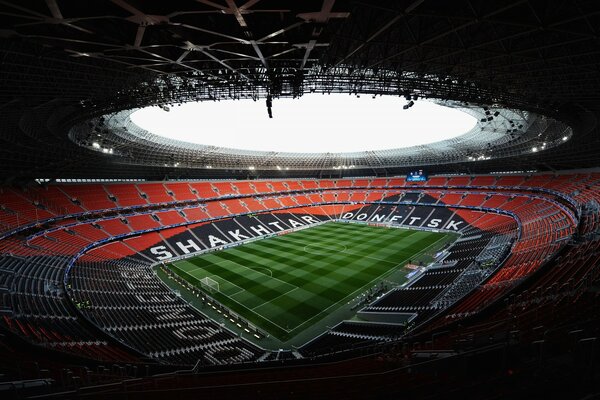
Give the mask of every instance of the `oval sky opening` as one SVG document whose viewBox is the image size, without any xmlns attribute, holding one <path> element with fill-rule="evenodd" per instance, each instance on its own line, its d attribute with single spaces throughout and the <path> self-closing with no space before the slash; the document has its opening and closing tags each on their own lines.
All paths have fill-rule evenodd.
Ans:
<svg viewBox="0 0 600 400">
<path fill-rule="evenodd" d="M 237 149 L 294 153 L 343 153 L 402 148 L 433 143 L 461 136 L 473 128 L 477 122 L 476 118 L 460 110 L 443 106 L 424 100 L 415 101 L 413 106 L 406 110 L 402 109 L 407 102 L 403 97 L 361 95 L 333 94 L 329 95 L 307 94 L 294 100 L 290 98 L 273 99 L 272 119 L 268 117 L 265 100 L 210 101 L 189 103 L 171 107 L 168 112 L 157 106 L 143 108 L 131 114 L 131 120 L 140 127 L 156 135 L 185 142 Z"/>
</svg>

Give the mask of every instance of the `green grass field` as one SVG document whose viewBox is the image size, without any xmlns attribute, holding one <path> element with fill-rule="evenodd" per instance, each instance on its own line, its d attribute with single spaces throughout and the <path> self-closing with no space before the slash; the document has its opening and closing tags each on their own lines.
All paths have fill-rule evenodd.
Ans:
<svg viewBox="0 0 600 400">
<path fill-rule="evenodd" d="M 169 266 L 175 273 L 199 287 L 201 278 L 208 277 L 219 283 L 219 292 L 211 294 L 215 299 L 252 323 L 279 339 L 284 340 L 292 337 L 334 310 L 345 302 L 394 273 L 398 273 L 408 261 L 425 252 L 436 251 L 450 234 L 401 229 L 389 229 L 356 224 L 328 223 L 319 226 L 272 238 L 258 241 L 221 251 L 204 254 L 194 258 L 174 262 Z"/>
</svg>

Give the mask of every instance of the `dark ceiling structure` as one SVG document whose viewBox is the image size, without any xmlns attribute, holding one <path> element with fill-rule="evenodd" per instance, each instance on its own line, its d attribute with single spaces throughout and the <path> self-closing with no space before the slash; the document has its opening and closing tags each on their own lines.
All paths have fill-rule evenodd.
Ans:
<svg viewBox="0 0 600 400">
<path fill-rule="evenodd" d="M 0 0 L 0 176 L 6 183 L 38 178 L 178 178 L 294 176 L 292 171 L 175 168 L 171 166 L 119 162 L 119 158 L 80 147 L 67 137 L 71 126 L 108 113 L 148 105 L 168 106 L 186 101 L 210 101 L 249 98 L 259 99 L 302 96 L 306 91 L 380 94 L 424 97 L 527 110 L 552 117 L 573 127 L 573 139 L 558 147 L 525 156 L 430 166 L 430 172 L 462 172 L 473 173 L 509 170 L 552 170 L 597 167 L 600 142 L 597 119 L 600 115 L 600 3 L 592 0 L 552 1 L 522 0 L 412 0 L 408 1 L 366 0 L 361 1 L 319 0 L 286 1 L 266 0 L 181 0 L 159 1 L 121 0 L 72 1 L 68 0 Z M 405 168 L 372 169 L 302 171 L 302 176 L 387 175 L 405 172 Z"/>
</svg>

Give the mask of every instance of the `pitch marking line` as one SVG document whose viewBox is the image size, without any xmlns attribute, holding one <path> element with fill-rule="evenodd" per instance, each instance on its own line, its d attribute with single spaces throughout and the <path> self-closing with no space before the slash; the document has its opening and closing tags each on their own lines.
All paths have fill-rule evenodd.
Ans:
<svg viewBox="0 0 600 400">
<path fill-rule="evenodd" d="M 291 329 L 287 329 L 274 322 L 263 315 L 254 311 L 230 296 L 224 295 L 232 300 L 265 320 L 276 326 L 287 333 L 291 332 L 298 329 L 331 308 L 344 302 L 356 293 L 369 286 L 378 279 L 384 279 L 393 272 L 397 270 L 398 267 L 412 257 L 423 254 L 430 248 L 447 237 L 444 236 L 443 237 L 434 242 L 418 253 L 406 258 L 400 262 L 396 264 L 385 273 L 378 276 L 366 284 L 354 291 L 337 302 L 332 304 L 306 320 L 302 323 Z M 228 261 L 239 265 L 247 269 L 251 269 L 233 261 L 227 260 L 223 260 L 214 264 L 219 264 Z M 267 301 L 253 308 L 257 308 L 270 302 L 271 301 Z M 280 280 L 276 278 L 271 279 L 276 279 L 291 286 L 296 286 Z M 188 272 L 179 269 L 183 272 L 191 276 Z M 289 293 L 296 289 L 292 289 L 286 293 Z M 381 261 L 392 262 L 385 260 L 379 260 Z"/>
<path fill-rule="evenodd" d="M 336 250 L 337 252 L 342 253 L 343 253 L 363 258 L 367 258 L 375 260 L 382 262 L 385 262 L 396 265 L 394 261 L 387 260 L 376 257 L 371 256 L 367 256 L 352 252 L 348 250 L 347 246 L 343 245 L 344 246 L 344 250 Z M 328 254 L 330 253 L 322 252 L 313 252 L 306 249 L 311 246 L 311 244 L 304 246 L 303 250 L 309 254 L 316 255 L 323 255 Z M 319 246 L 325 248 L 328 246 Z M 317 245 L 319 244 L 315 244 L 313 245 Z"/>
<path fill-rule="evenodd" d="M 172 265 L 176 268 L 189 276 L 197 280 L 203 279 L 193 275 L 193 273 L 200 270 L 206 273 L 205 277 L 214 278 L 212 277 L 217 277 L 219 280 L 224 281 L 238 288 L 239 290 L 232 294 L 228 295 L 218 290 L 223 294 L 229 297 L 233 295 L 237 294 L 245 290 L 241 287 L 218 275 L 214 274 L 209 275 L 207 271 L 200 267 L 186 261 L 189 265 L 194 265 L 195 268 L 189 271 L 186 271 L 178 267 L 173 262 Z"/>
<path fill-rule="evenodd" d="M 265 320 L 276 326 L 287 333 L 291 332 L 291 330 L 284 328 L 263 315 L 253 311 L 254 310 L 250 309 L 246 306 L 238 301 L 234 298 L 223 293 L 222 294 L 238 304 L 244 308 L 245 308 L 251 312 L 252 312 Z M 195 277 L 187 272 L 179 268 L 174 264 L 172 263 L 174 267 L 195 279 L 197 279 L 197 277 Z M 222 278 L 220 278 L 230 283 L 232 282 L 230 282 Z M 260 305 L 263 305 L 269 302 L 264 302 L 264 303 Z M 203 268 L 197 267 L 198 269 L 202 269 Z M 291 289 L 290 292 L 294 290 L 296 289 Z M 235 286 L 240 287 L 236 285 L 232 283 Z M 292 329 L 296 329 L 298 327 L 296 327 Z M 289 284 L 293 287 L 294 285 Z M 297 289 L 299 287 L 294 287 Z M 225 260 L 223 261 L 227 261 L 229 260 Z M 236 294 L 238 293 L 240 292 L 236 292 Z M 215 276 L 217 275 L 212 275 Z"/>
<path fill-rule="evenodd" d="M 282 294 L 270 300 L 265 301 L 258 305 L 253 308 L 244 307 L 252 311 L 257 308 L 273 301 L 273 300 L 291 292 L 299 288 L 299 287 L 290 283 L 277 278 L 266 274 L 249 267 L 247 267 L 235 261 L 227 260 L 226 259 L 212 264 L 221 264 L 227 262 L 235 264 L 243 268 L 256 272 L 269 278 L 270 279 L 274 279 L 284 284 L 285 285 L 293 287 L 293 288 Z M 233 296 L 240 293 L 246 290 L 217 275 L 212 275 L 224 280 L 241 289 L 242 290 L 230 295 L 220 292 L 235 301 L 236 303 L 241 304 L 237 299 L 233 298 Z M 258 315 L 284 330 L 289 331 L 276 324 L 267 318 L 263 315 L 257 313 Z M 258 267 L 267 270 L 272 272 L 270 269 L 263 267 Z"/>
<path fill-rule="evenodd" d="M 230 296 L 226 296 L 241 306 L 246 309 L 267 321 L 276 326 L 287 333 L 291 332 L 290 331 L 289 329 L 284 328 L 278 324 L 269 319 L 262 314 L 260 314 L 254 311 Z M 260 305 L 264 305 L 266 303 L 264 303 Z"/>
<path fill-rule="evenodd" d="M 398 267 L 411 258 L 420 255 L 424 253 L 430 248 L 442 240 L 446 238 L 446 236 L 444 236 L 439 239 L 425 248 L 419 252 L 411 256 L 406 258 L 400 262 L 395 265 L 386 272 L 376 277 L 368 283 L 357 289 L 353 292 L 341 299 L 337 302 L 332 304 L 311 317 L 299 325 L 294 328 L 294 330 L 299 328 L 309 322 L 316 317 L 324 313 L 331 308 L 344 302 L 348 299 L 352 297 L 356 293 L 368 287 L 372 286 L 372 283 L 379 279 L 383 280 L 393 273 L 393 272 L 397 271 Z"/>
<path fill-rule="evenodd" d="M 222 278 L 221 276 L 214 274 L 209 277 L 215 277 L 222 281 L 224 281 L 238 288 L 239 290 L 234 293 L 228 294 L 226 294 L 222 292 L 219 290 L 221 293 L 229 297 L 230 297 L 246 290 L 243 288 L 226 279 Z M 214 280 L 218 282 L 218 280 L 214 279 L 212 280 Z"/>
<path fill-rule="evenodd" d="M 298 288 L 297 286 L 292 284 L 288 282 L 286 282 L 278 278 L 271 276 L 270 276 L 259 271 L 252 269 L 254 268 L 247 267 L 234 261 L 229 261 L 240 266 L 241 267 L 251 271 L 253 271 L 265 276 L 271 279 L 277 280 L 285 285 L 295 287 L 293 288 Z"/>
<path fill-rule="evenodd" d="M 368 287 L 371 287 L 374 282 L 379 279 L 384 279 L 393 272 L 395 272 L 399 266 L 412 257 L 407 257 L 407 258 L 396 264 L 387 271 L 382 274 L 377 276 L 369 282 L 362 286 L 358 288 L 354 291 L 343 298 L 327 307 L 311 317 L 295 328 L 296 329 L 311 321 L 314 318 L 324 313 L 331 308 L 344 302 L 348 299 L 353 297 L 355 293 L 363 290 Z"/>
<path fill-rule="evenodd" d="M 332 253 L 330 252 L 338 252 L 342 253 L 347 251 L 347 246 L 342 244 L 343 250 L 340 250 L 340 247 L 336 248 L 334 247 L 335 245 L 332 246 L 324 245 L 317 243 L 311 243 L 304 246 L 303 250 L 307 253 L 315 255 L 327 255 Z M 312 247 L 310 246 L 318 247 L 314 249 L 317 251 L 310 251 L 306 249 Z M 319 250 L 321 249 L 325 249 L 325 251 L 321 252 Z"/>
<path fill-rule="evenodd" d="M 258 273 L 265 276 L 279 281 L 290 286 L 292 286 L 296 287 L 295 285 L 288 283 L 277 278 L 272 276 L 272 272 L 273 271 L 268 268 L 264 267 L 256 267 L 257 269 L 247 267 L 235 261 L 224 259 L 223 260 L 216 262 L 211 262 L 211 264 L 220 266 L 221 264 L 226 263 L 230 263 L 235 264 L 241 267 Z M 258 269 L 260 269 L 264 270 L 269 271 L 271 275 L 268 275 L 264 273 L 259 271 Z M 193 265 L 197 268 L 202 268 L 192 263 L 188 263 Z M 219 276 L 222 279 L 227 281 L 231 283 L 231 282 Z M 232 283 L 234 285 L 238 287 L 240 287 L 239 286 Z"/>
<path fill-rule="evenodd" d="M 258 272 L 259 272 L 258 269 L 265 270 L 269 272 L 269 276 L 272 278 L 273 278 L 273 274 L 272 270 L 266 267 L 247 267 L 249 268 Z"/>
<path fill-rule="evenodd" d="M 271 302 L 275 299 L 280 297 L 297 289 L 299 289 L 299 287 L 288 282 L 286 282 L 280 279 L 262 273 L 253 269 L 240 264 L 234 261 L 230 261 L 240 266 L 249 270 L 257 272 L 271 279 L 274 279 L 288 286 L 294 287 L 293 288 L 282 294 L 270 300 L 264 302 L 258 305 L 251 309 L 252 310 L 259 307 Z M 258 314 L 260 315 L 264 318 L 263 314 Z M 273 321 L 268 320 L 271 322 Z"/>
<path fill-rule="evenodd" d="M 183 271 L 185 270 L 178 268 L 173 262 L 172 265 L 173 265 L 183 272 L 192 277 L 195 279 L 201 279 L 194 275 L 191 274 L 194 272 L 200 270 L 204 271 L 206 274 L 205 276 L 210 278 L 215 277 L 219 278 L 222 281 L 224 281 L 240 289 L 233 294 L 236 294 L 244 290 L 246 290 L 241 287 L 228 280 L 221 277 L 221 276 L 214 274 L 210 274 L 209 276 L 209 272 L 202 267 L 199 266 L 195 264 L 185 260 L 181 260 L 187 264 L 194 266 L 194 269 L 193 269 L 189 271 Z M 216 265 L 221 262 L 217 263 L 212 263 Z M 226 261 L 228 260 L 223 260 Z"/>
<path fill-rule="evenodd" d="M 298 287 L 296 287 L 292 289 L 272 299 L 268 301 L 266 301 L 259 305 L 254 307 L 251 309 L 252 311 L 256 310 L 256 309 L 274 301 L 279 298 L 288 294 L 296 290 L 301 289 Z"/>
</svg>

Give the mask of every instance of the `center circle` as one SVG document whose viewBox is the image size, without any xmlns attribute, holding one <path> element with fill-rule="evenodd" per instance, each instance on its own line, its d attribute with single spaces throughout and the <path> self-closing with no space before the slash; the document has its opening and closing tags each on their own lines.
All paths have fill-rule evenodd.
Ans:
<svg viewBox="0 0 600 400">
<path fill-rule="evenodd" d="M 309 245 L 304 246 L 304 251 L 311 254 L 316 255 L 330 255 L 334 253 L 340 253 L 346 251 L 347 249 L 346 245 L 340 244 L 336 244 L 326 245 L 317 243 L 307 244 Z"/>
</svg>

